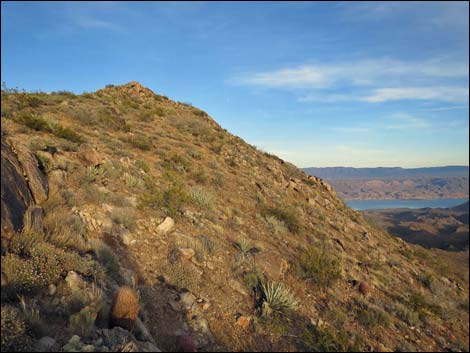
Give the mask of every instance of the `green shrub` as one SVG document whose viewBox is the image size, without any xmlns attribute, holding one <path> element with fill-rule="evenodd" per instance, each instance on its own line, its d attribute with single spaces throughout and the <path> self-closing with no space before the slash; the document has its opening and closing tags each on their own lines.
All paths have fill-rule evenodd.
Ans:
<svg viewBox="0 0 470 353">
<path fill-rule="evenodd" d="M 296 309 L 298 304 L 288 289 L 284 287 L 283 283 L 271 282 L 265 282 L 261 284 L 263 304 L 262 305 L 262 315 L 268 316 L 274 312 L 280 313 Z"/>
<path fill-rule="evenodd" d="M 145 207 L 149 207 L 157 209 L 160 208 L 164 208 L 168 215 L 174 218 L 178 217 L 180 209 L 189 199 L 189 197 L 187 189 L 183 182 L 177 177 L 172 174 L 167 174 L 166 178 L 170 180 L 170 185 L 163 191 L 158 188 L 155 184 L 147 183 L 147 193 L 141 196 L 141 205 Z"/>
<path fill-rule="evenodd" d="M 216 246 L 213 240 L 211 240 L 208 236 L 203 234 L 199 238 L 202 245 L 206 252 L 211 255 L 214 255 L 215 250 Z"/>
<path fill-rule="evenodd" d="M 132 209 L 124 208 L 114 208 L 112 211 L 110 216 L 112 221 L 123 226 L 131 231 L 135 230 L 136 224 L 136 216 L 133 210 Z"/>
<path fill-rule="evenodd" d="M 119 273 L 120 266 L 116 256 L 113 251 L 108 245 L 103 242 L 99 240 L 93 240 L 91 243 L 92 248 L 98 260 L 104 267 L 108 273 L 114 277 L 116 277 Z"/>
<path fill-rule="evenodd" d="M 142 170 L 147 173 L 150 171 L 150 167 L 149 166 L 144 160 L 139 159 L 135 161 L 135 167 Z"/>
<path fill-rule="evenodd" d="M 40 117 L 33 115 L 29 113 L 21 113 L 23 114 L 18 114 L 15 119 L 15 121 L 32 129 L 38 131 L 52 132 L 51 128 L 46 120 Z"/>
<path fill-rule="evenodd" d="M 341 264 L 340 260 L 330 255 L 325 248 L 321 249 L 314 245 L 311 245 L 301 256 L 299 262 L 300 275 L 305 279 L 325 288 L 331 286 L 336 281 L 341 278 Z"/>
<path fill-rule="evenodd" d="M 145 135 L 134 135 L 136 136 L 129 137 L 127 141 L 129 143 L 134 147 L 139 149 L 143 151 L 149 151 L 152 147 L 152 143 L 149 137 Z"/>
<path fill-rule="evenodd" d="M 290 232 L 295 233 L 299 232 L 301 228 L 300 222 L 295 213 L 291 210 L 287 208 L 279 207 L 268 207 L 263 210 L 264 217 L 272 216 L 283 222 Z"/>
<path fill-rule="evenodd" d="M 46 287 L 50 284 L 56 283 L 70 271 L 75 271 L 89 276 L 93 270 L 93 264 L 91 260 L 82 257 L 75 253 L 65 251 L 50 244 L 45 242 L 43 237 L 36 236 L 33 234 L 19 234 L 14 238 L 17 238 L 7 251 L 9 251 L 1 260 L 2 270 L 8 280 L 5 290 L 7 296 L 11 297 L 11 295 L 33 292 L 38 289 Z"/>
<path fill-rule="evenodd" d="M 192 187 L 190 191 L 190 198 L 195 204 L 201 208 L 206 209 L 212 209 L 214 205 L 215 200 L 215 196 L 210 192 L 200 187 Z"/>
<path fill-rule="evenodd" d="M 10 306 L 1 306 L 1 352 L 11 351 L 15 352 L 28 351 L 29 346 L 32 342 L 31 338 L 27 334 L 27 326 L 25 320 L 21 315 L 20 311 Z"/>
<path fill-rule="evenodd" d="M 71 129 L 58 124 L 55 124 L 53 128 L 53 134 L 61 138 L 63 138 L 71 142 L 76 143 L 81 143 L 85 140 L 81 136 Z"/>
</svg>

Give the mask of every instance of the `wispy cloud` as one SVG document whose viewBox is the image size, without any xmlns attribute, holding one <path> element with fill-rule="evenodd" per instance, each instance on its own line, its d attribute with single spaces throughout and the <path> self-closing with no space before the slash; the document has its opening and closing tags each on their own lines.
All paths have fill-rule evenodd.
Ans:
<svg viewBox="0 0 470 353">
<path fill-rule="evenodd" d="M 381 88 L 373 90 L 372 94 L 361 98 L 361 100 L 372 103 L 401 100 L 428 100 L 452 102 L 466 102 L 469 98 L 469 89 L 461 87 L 400 87 L 396 88 Z"/>
<path fill-rule="evenodd" d="M 75 24 L 84 29 L 105 29 L 119 32 L 123 32 L 124 30 L 122 27 L 114 23 L 89 16 L 78 16 L 74 18 L 74 20 Z"/>
<path fill-rule="evenodd" d="M 468 63 L 454 60 L 448 57 L 437 57 L 420 62 L 408 62 L 386 58 L 362 60 L 329 64 L 312 64 L 289 67 L 276 70 L 237 75 L 230 78 L 228 82 L 232 84 L 249 86 L 270 89 L 287 89 L 302 92 L 298 100 L 302 102 L 318 101 L 327 103 L 345 101 L 361 101 L 371 103 L 410 99 L 419 100 L 430 100 L 450 102 L 468 102 L 468 86 L 462 86 L 462 81 L 469 76 L 469 68 Z M 354 93 L 339 93 L 335 90 L 339 89 Z M 387 82 L 388 87 L 382 87 L 383 82 Z"/>
<path fill-rule="evenodd" d="M 399 129 L 407 129 L 405 130 L 414 129 L 424 129 L 432 127 L 432 124 L 428 120 L 408 114 L 404 113 L 397 113 L 392 115 L 388 118 L 392 122 L 384 127 L 386 129 L 390 129 L 394 130 Z"/>
<path fill-rule="evenodd" d="M 467 105 L 463 106 L 455 106 L 441 107 L 433 108 L 419 109 L 419 111 L 435 112 L 444 111 L 454 110 L 469 109 L 469 106 Z"/>
<path fill-rule="evenodd" d="M 406 2 L 398 1 L 368 1 L 364 2 L 345 2 L 342 7 L 342 20 L 352 22 L 382 22 L 399 18 L 407 23 L 418 25 L 420 29 L 425 29 L 437 26 L 442 29 L 459 30 L 464 30 L 468 31 L 469 15 L 469 7 L 468 2 L 462 1 L 439 1 L 423 3 L 419 1 L 410 1 Z"/>
<path fill-rule="evenodd" d="M 404 80 L 417 82 L 439 78 L 453 78 L 468 77 L 469 73 L 468 63 L 462 62 L 456 62 L 448 58 L 435 58 L 421 62 L 407 62 L 385 58 L 361 60 L 353 62 L 329 64 L 313 64 L 290 67 L 269 71 L 234 76 L 228 81 L 235 84 L 264 87 L 299 88 L 325 88 L 337 84 L 356 86 L 368 86 L 373 85 L 384 79 L 400 82 Z"/>
</svg>

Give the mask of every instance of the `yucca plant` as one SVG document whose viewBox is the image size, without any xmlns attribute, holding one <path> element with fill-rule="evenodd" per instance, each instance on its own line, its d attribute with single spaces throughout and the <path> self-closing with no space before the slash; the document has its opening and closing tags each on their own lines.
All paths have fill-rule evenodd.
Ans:
<svg viewBox="0 0 470 353">
<path fill-rule="evenodd" d="M 249 241 L 243 238 L 239 238 L 234 244 L 234 245 L 242 254 L 242 255 L 246 257 L 250 252 L 253 247 Z"/>
<path fill-rule="evenodd" d="M 261 285 L 263 303 L 262 306 L 262 314 L 266 316 L 270 315 L 273 312 L 284 312 L 296 309 L 298 305 L 298 303 L 287 288 L 281 283 L 277 282 L 263 282 Z"/>
</svg>

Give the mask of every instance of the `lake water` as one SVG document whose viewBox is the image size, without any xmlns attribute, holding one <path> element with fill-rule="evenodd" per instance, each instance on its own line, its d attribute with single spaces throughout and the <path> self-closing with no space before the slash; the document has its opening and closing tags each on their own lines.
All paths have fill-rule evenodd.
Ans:
<svg viewBox="0 0 470 353">
<path fill-rule="evenodd" d="M 425 207 L 434 208 L 444 208 L 453 207 L 464 203 L 468 201 L 466 197 L 465 199 L 441 199 L 419 200 L 356 200 L 344 201 L 348 206 L 356 210 L 388 209 L 403 208 L 427 208 Z"/>
</svg>

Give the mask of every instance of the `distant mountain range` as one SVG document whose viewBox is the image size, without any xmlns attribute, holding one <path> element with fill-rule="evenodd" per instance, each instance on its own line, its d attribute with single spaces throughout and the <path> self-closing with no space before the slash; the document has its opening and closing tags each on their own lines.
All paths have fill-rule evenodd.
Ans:
<svg viewBox="0 0 470 353">
<path fill-rule="evenodd" d="M 454 177 L 469 177 L 469 166 L 445 166 L 441 167 L 413 168 L 389 167 L 367 168 L 337 167 L 330 167 L 318 168 L 312 167 L 303 169 L 307 174 L 314 175 L 323 179 L 330 180 L 363 179 L 391 179 L 414 178 L 424 178 L 433 177 L 437 178 Z"/>
</svg>

